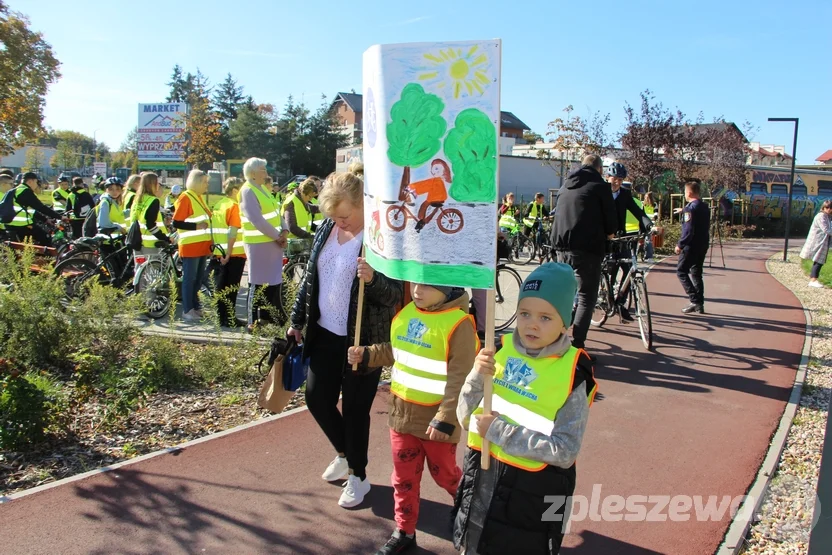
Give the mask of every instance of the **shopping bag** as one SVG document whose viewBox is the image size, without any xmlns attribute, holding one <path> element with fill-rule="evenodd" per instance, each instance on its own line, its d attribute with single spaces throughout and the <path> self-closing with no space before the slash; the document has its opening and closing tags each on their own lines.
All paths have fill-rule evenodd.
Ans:
<svg viewBox="0 0 832 555">
<path fill-rule="evenodd" d="M 308 373 L 308 359 L 303 359 L 303 346 L 294 344 L 294 339 L 290 338 L 288 352 L 284 360 L 283 373 L 283 386 L 286 391 L 295 391 L 306 381 Z"/>
<path fill-rule="evenodd" d="M 289 341 L 282 339 L 278 339 L 273 341 L 270 351 L 261 359 L 260 364 L 268 357 L 271 367 L 269 372 L 265 378 L 260 390 L 258 401 L 259 406 L 274 413 L 279 413 L 286 407 L 294 395 L 294 391 L 286 391 L 283 384 L 283 374 L 287 351 L 289 346 Z"/>
</svg>

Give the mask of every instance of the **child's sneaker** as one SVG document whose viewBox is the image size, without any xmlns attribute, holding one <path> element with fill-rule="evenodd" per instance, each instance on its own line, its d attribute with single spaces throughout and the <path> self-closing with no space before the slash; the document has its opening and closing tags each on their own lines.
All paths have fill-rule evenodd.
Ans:
<svg viewBox="0 0 832 555">
<path fill-rule="evenodd" d="M 395 555 L 406 551 L 417 546 L 415 535 L 415 533 L 411 536 L 406 535 L 403 530 L 396 530 L 384 546 L 376 552 L 376 555 Z"/>
</svg>

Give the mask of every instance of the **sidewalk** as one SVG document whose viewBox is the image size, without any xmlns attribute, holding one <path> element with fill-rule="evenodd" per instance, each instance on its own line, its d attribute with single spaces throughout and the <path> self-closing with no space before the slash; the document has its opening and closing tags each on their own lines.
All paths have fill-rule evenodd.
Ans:
<svg viewBox="0 0 832 555">
<path fill-rule="evenodd" d="M 742 495 L 752 482 L 789 395 L 802 348 L 805 323 L 798 301 L 765 271 L 765 259 L 778 247 L 757 242 L 724 246 L 728 269 L 706 269 L 706 315 L 686 317 L 678 312 L 686 304 L 671 259 L 659 264 L 648 276 L 655 337 L 653 354 L 642 349 L 636 324 L 608 323 L 602 330 L 590 330 L 588 348 L 598 356 L 597 376 L 600 387 L 578 465 L 577 495 L 592 496 L 593 484 L 601 484 L 601 500 L 608 495 Z M 364 505 L 350 511 L 337 507 L 339 488 L 321 481 L 320 474 L 334 455 L 321 432 L 305 410 L 121 468 L 62 485 L 0 505 L 0 528 L 4 533 L 3 553 L 373 553 L 393 531 L 391 465 L 386 425 L 388 392 L 381 390 L 373 406 L 369 474 L 374 486 Z M 688 522 L 603 522 L 586 519 L 573 523 L 562 554 L 666 553 L 698 555 L 715 552 L 729 524 L 729 516 L 715 522 L 697 522 L 695 516 Z M 447 528 L 451 499 L 425 475 L 418 536 L 421 553 L 454 553 Z"/>
</svg>

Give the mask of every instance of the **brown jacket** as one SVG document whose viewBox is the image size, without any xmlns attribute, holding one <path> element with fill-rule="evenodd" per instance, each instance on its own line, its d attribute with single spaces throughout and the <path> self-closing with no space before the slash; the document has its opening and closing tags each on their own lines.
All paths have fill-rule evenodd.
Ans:
<svg viewBox="0 0 832 555">
<path fill-rule="evenodd" d="M 479 342 L 472 319 L 467 318 L 453 332 L 449 340 L 448 355 L 448 372 L 444 398 L 440 404 L 435 406 L 424 406 L 405 401 L 392 394 L 390 398 L 390 412 L 388 426 L 396 432 L 410 434 L 423 439 L 428 439 L 427 432 L 429 425 L 449 435 L 448 443 L 459 443 L 461 429 L 456 417 L 456 411 L 459 395 L 466 378 L 473 366 L 474 360 L 479 349 Z M 392 347 L 390 342 L 372 345 L 367 348 L 370 367 L 392 366 L 394 362 Z M 455 308 L 460 308 L 468 314 L 469 298 L 467 292 L 447 302 L 428 309 L 430 312 Z"/>
</svg>

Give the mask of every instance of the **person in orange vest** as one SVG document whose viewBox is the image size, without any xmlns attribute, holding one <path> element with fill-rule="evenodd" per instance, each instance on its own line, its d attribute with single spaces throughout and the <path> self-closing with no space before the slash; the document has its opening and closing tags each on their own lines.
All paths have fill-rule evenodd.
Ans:
<svg viewBox="0 0 832 555">
<path fill-rule="evenodd" d="M 562 263 L 547 263 L 534 270 L 523 283 L 518 299 L 516 332 L 503 337 L 500 351 L 481 349 L 461 391 L 457 412 L 458 421 L 469 430 L 462 481 L 455 502 L 454 546 L 469 553 L 515 553 L 549 555 L 558 552 L 563 539 L 564 513 L 568 500 L 557 507 L 546 501 L 547 495 L 566 500 L 574 493 L 576 475 L 575 466 L 589 415 L 589 409 L 597 389 L 590 359 L 583 350 L 573 347 L 567 331 L 572 319 L 572 308 L 577 285 L 572 267 Z M 492 413 L 483 413 L 484 380 L 493 380 Z M 489 441 L 490 466 L 486 471 L 481 468 L 483 437 Z"/>
<path fill-rule="evenodd" d="M 203 199 L 208 187 L 208 175 L 200 170 L 191 170 L 186 181 L 186 191 L 176 200 L 172 226 L 178 230 L 179 255 L 183 265 L 182 288 L 183 319 L 187 322 L 195 322 L 201 320 L 203 315 L 200 309 L 198 292 L 203 281 L 207 260 L 211 254 L 212 236 L 210 228 L 212 213 Z"/>
<path fill-rule="evenodd" d="M 392 477 L 396 530 L 376 555 L 394 555 L 416 546 L 415 532 L 419 513 L 421 479 L 426 460 L 434 481 L 454 498 L 462 473 L 456 462 L 456 449 L 462 432 L 456 416 L 458 394 L 473 364 L 479 345 L 472 316 L 468 314 L 469 298 L 464 289 L 411 283 L 410 288 L 412 300 L 393 319 L 389 342 L 365 347 L 351 347 L 348 351 L 348 362 L 365 367 L 392 366 L 389 426 L 394 469 Z"/>
</svg>

